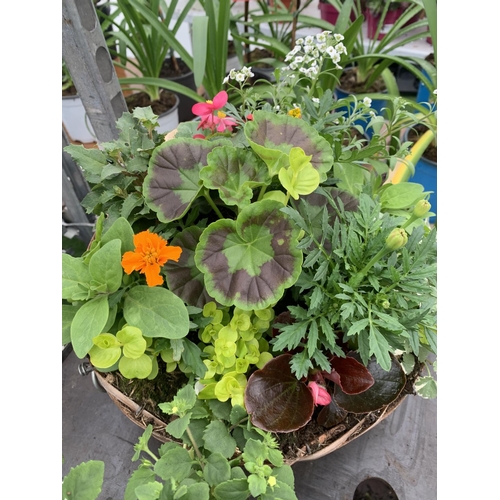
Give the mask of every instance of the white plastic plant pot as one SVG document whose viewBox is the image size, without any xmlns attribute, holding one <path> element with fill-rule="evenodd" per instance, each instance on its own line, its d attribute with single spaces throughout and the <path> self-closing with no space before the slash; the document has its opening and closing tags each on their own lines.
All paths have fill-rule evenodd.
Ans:
<svg viewBox="0 0 500 500">
<path fill-rule="evenodd" d="M 90 121 L 86 115 L 86 112 L 80 97 L 76 96 L 64 96 L 62 99 L 62 121 L 68 135 L 71 140 L 86 143 L 93 142 L 96 140 L 96 136 Z"/>
<path fill-rule="evenodd" d="M 160 133 L 167 133 L 175 129 L 179 124 L 179 114 L 178 110 L 179 106 L 179 99 L 176 95 L 177 98 L 175 106 L 168 111 L 160 115 L 158 119 L 159 125 L 157 131 Z"/>
</svg>

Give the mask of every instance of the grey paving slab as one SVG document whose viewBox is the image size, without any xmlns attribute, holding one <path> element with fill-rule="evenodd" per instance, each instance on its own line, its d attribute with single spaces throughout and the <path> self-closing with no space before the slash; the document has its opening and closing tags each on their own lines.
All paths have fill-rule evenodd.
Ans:
<svg viewBox="0 0 500 500">
<path fill-rule="evenodd" d="M 323 458 L 314 461 L 298 463 L 293 466 L 296 480 L 296 492 L 299 500 L 352 500 L 357 485 L 366 478 L 375 477 L 383 479 L 391 485 L 400 500 L 435 500 L 437 496 L 437 427 L 436 422 L 437 400 L 428 401 L 417 397 L 408 397 L 402 405 L 390 416 L 373 429 L 342 448 Z M 105 392 L 97 391 L 90 376 L 82 377 L 78 372 L 78 365 L 82 362 L 71 352 L 62 363 L 62 454 L 64 458 L 62 476 L 66 475 L 70 468 L 90 459 L 105 461 L 105 472 L 104 485 L 99 500 L 123 500 L 127 479 L 138 463 L 130 461 L 134 453 L 133 446 L 143 431 L 121 413 Z M 152 450 L 161 444 L 152 440 Z"/>
</svg>

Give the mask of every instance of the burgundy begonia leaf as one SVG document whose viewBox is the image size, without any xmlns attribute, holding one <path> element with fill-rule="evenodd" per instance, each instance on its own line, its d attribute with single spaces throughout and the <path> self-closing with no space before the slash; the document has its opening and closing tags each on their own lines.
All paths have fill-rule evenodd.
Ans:
<svg viewBox="0 0 500 500">
<path fill-rule="evenodd" d="M 217 146 L 231 144 L 231 142 L 222 140 L 212 141 L 188 138 L 179 138 L 167 141 L 156 148 L 153 152 L 149 163 L 148 172 L 143 184 L 143 192 L 147 205 L 157 213 L 158 219 L 163 222 L 171 222 L 182 217 L 199 194 L 203 186 L 199 174 L 201 169 L 207 165 L 207 155 Z"/>
<path fill-rule="evenodd" d="M 311 419 L 314 409 L 314 404 L 311 392 L 305 383 L 299 381 L 291 371 L 290 366 L 291 354 L 283 354 L 267 362 L 263 368 L 253 373 L 249 378 L 245 391 L 245 406 L 253 424 L 261 429 L 272 432 L 292 432 L 306 425 Z"/>
<path fill-rule="evenodd" d="M 203 230 L 195 225 L 187 228 L 170 241 L 170 245 L 179 246 L 183 249 L 178 262 L 172 260 L 167 262 L 163 268 L 165 272 L 168 289 L 170 290 L 183 300 L 186 304 L 202 308 L 206 303 L 214 300 L 207 292 L 204 285 L 204 277 L 197 267 L 194 261 L 194 253 L 201 234 Z"/>
<path fill-rule="evenodd" d="M 211 224 L 203 231 L 195 252 L 195 263 L 204 274 L 205 286 L 209 294 L 222 305 L 230 306 L 234 305 L 245 310 L 265 308 L 279 300 L 286 289 L 294 284 L 300 275 L 303 256 L 301 250 L 297 249 L 299 230 L 282 210 L 283 206 L 279 201 L 263 200 L 251 204 L 241 210 L 236 220 L 221 219 Z"/>
<path fill-rule="evenodd" d="M 400 363 L 392 357 L 390 370 L 386 371 L 378 364 L 374 356 L 369 360 L 367 368 L 373 377 L 375 382 L 368 390 L 356 395 L 349 395 L 343 392 L 339 385 L 335 385 L 334 398 L 339 406 L 349 412 L 356 413 L 365 413 L 378 410 L 389 404 L 399 396 L 406 383 L 406 376 Z M 349 355 L 351 355 L 359 360 L 358 355 L 354 353 Z"/>
<path fill-rule="evenodd" d="M 344 420 L 348 412 L 338 406 L 333 398 L 329 405 L 324 406 L 319 413 L 317 417 L 317 423 L 327 428 L 330 428 L 338 424 Z"/>
<path fill-rule="evenodd" d="M 266 163 L 271 177 L 278 174 L 280 167 L 288 167 L 287 158 L 292 147 L 301 147 L 306 156 L 313 155 L 310 161 L 314 169 L 320 173 L 320 181 L 326 180 L 326 174 L 332 167 L 334 158 L 331 145 L 310 125 L 304 121 L 287 115 L 278 115 L 272 112 L 256 111 L 253 115 L 253 119 L 245 124 L 244 132 L 251 147 Z"/>
<path fill-rule="evenodd" d="M 362 393 L 371 387 L 374 383 L 374 378 L 365 366 L 352 357 L 348 356 L 346 358 L 334 357 L 330 362 L 332 369 L 332 373 L 328 374 L 323 372 L 324 377 L 331 380 L 340 386 L 344 393 L 351 395 Z"/>
</svg>

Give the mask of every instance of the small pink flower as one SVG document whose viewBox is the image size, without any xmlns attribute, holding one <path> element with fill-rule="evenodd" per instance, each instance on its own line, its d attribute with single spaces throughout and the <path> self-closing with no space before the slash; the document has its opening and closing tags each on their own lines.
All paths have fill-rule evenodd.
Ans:
<svg viewBox="0 0 500 500">
<path fill-rule="evenodd" d="M 312 393 L 313 399 L 315 405 L 328 405 L 331 401 L 331 397 L 327 390 L 322 386 L 319 385 L 315 382 L 309 382 L 308 387 Z"/>
<path fill-rule="evenodd" d="M 227 116 L 224 112 L 220 111 L 226 104 L 228 100 L 228 95 L 226 91 L 221 91 L 211 100 L 209 100 L 204 103 L 197 103 L 193 105 L 192 110 L 193 114 L 201 117 L 201 121 L 197 129 L 209 129 L 213 132 L 221 132 L 228 131 L 232 132 L 232 127 L 238 125 L 235 121 Z"/>
<path fill-rule="evenodd" d="M 249 113 L 246 117 L 247 122 L 248 121 L 252 121 L 253 119 L 253 114 Z"/>
</svg>

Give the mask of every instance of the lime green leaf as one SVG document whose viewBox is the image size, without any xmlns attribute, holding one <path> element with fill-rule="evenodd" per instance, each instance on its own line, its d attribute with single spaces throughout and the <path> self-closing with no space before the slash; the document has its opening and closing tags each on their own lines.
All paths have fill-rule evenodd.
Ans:
<svg viewBox="0 0 500 500">
<path fill-rule="evenodd" d="M 78 284 L 89 284 L 91 279 L 88 267 L 84 262 L 82 258 L 76 258 L 68 254 L 62 254 L 62 298 L 70 300 L 81 300 L 87 298 L 87 292 L 82 290 L 81 286 Z"/>
<path fill-rule="evenodd" d="M 121 264 L 121 241 L 116 238 L 103 246 L 93 255 L 89 262 L 89 271 L 92 279 L 99 283 L 105 284 L 107 292 L 112 293 L 116 291 L 121 287 L 123 272 Z"/>
<path fill-rule="evenodd" d="M 163 337 L 171 339 L 179 339 L 185 337 L 189 330 L 189 316 L 185 305 L 182 300 L 170 291 L 164 288 L 143 286 L 142 285 L 133 287 L 126 295 L 123 310 L 124 317 L 129 325 L 135 326 L 141 330 L 144 336 L 149 337 Z"/>
<path fill-rule="evenodd" d="M 390 184 L 381 192 L 380 201 L 382 205 L 382 209 L 388 209 L 392 210 L 399 209 L 404 209 L 413 206 L 418 201 L 424 197 L 424 187 L 420 184 L 409 182 L 404 182 L 396 184 Z"/>
<path fill-rule="evenodd" d="M 153 367 L 151 357 L 146 354 L 142 354 L 139 358 L 135 359 L 128 358 L 123 356 L 120 360 L 118 367 L 123 376 L 130 379 L 134 378 L 143 379 L 147 378 L 151 372 Z"/>
<path fill-rule="evenodd" d="M 70 500 L 96 500 L 101 492 L 104 476 L 104 462 L 92 460 L 83 463 L 71 469 L 67 476 L 64 478 L 62 486 L 62 498 Z"/>
<path fill-rule="evenodd" d="M 100 334 L 107 322 L 109 312 L 108 299 L 106 295 L 99 295 L 82 306 L 76 313 L 71 326 L 71 341 L 75 355 L 82 360 L 93 346 L 92 339 Z"/>
<path fill-rule="evenodd" d="M 251 147 L 266 163 L 271 177 L 278 174 L 280 167 L 288 167 L 290 150 L 294 147 L 300 147 L 307 156 L 311 156 L 311 163 L 314 169 L 318 171 L 321 181 L 326 180 L 326 174 L 333 166 L 333 152 L 330 145 L 313 127 L 302 120 L 286 115 L 277 115 L 271 112 L 257 111 L 253 115 L 254 119 L 245 124 L 244 132 Z"/>
<path fill-rule="evenodd" d="M 128 325 L 118 332 L 117 333 L 116 337 L 123 346 L 123 355 L 129 358 L 136 359 L 140 357 L 145 352 L 147 345 L 146 340 L 143 338 L 141 330 L 139 328 Z"/>
<path fill-rule="evenodd" d="M 318 187 L 320 180 L 320 176 L 317 170 L 315 170 L 310 162 L 312 155 L 306 156 L 304 152 L 301 148 L 293 147 L 290 152 L 290 168 L 281 168 L 278 175 L 282 185 L 290 194 L 295 200 L 299 200 L 299 195 L 306 195 L 310 194 Z"/>
</svg>

